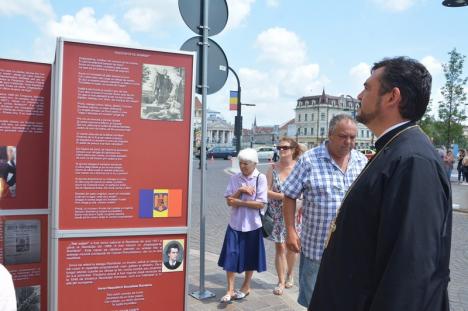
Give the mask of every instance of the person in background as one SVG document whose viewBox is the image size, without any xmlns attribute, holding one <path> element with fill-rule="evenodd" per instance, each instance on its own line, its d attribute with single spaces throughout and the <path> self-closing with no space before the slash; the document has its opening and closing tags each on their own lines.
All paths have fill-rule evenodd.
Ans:
<svg viewBox="0 0 468 311">
<path fill-rule="evenodd" d="M 222 267 L 226 272 L 227 276 L 227 290 L 225 295 L 221 298 L 221 302 L 226 303 L 231 301 L 245 298 L 250 292 L 250 285 L 254 270 L 258 272 L 266 271 L 266 258 L 264 245 L 260 212 L 264 207 L 267 202 L 267 183 L 266 176 L 260 173 L 256 168 L 258 161 L 258 156 L 255 149 L 248 148 L 240 151 L 238 155 L 239 164 L 241 172 L 231 176 L 230 180 L 225 193 L 226 202 L 230 209 L 230 220 L 226 232 L 220 256 L 218 262 L 218 266 Z M 244 282 L 238 291 L 235 288 L 235 273 L 242 273 L 245 272 Z"/>
<path fill-rule="evenodd" d="M 17 311 L 17 306 L 15 290 L 11 275 L 7 269 L 0 263 L 0 311 Z"/>
<path fill-rule="evenodd" d="M 462 162 L 464 157 L 465 157 L 465 150 L 460 148 L 457 161 L 458 180 L 458 183 L 461 183 L 465 181 L 465 177 L 464 175 Z"/>
<path fill-rule="evenodd" d="M 443 159 L 444 165 L 445 166 L 449 181 L 450 181 L 451 173 L 453 169 L 453 165 L 455 161 L 454 156 L 452 150 L 448 149 Z"/>
<path fill-rule="evenodd" d="M 297 253 L 288 250 L 285 245 L 286 237 L 286 230 L 284 225 L 283 210 L 283 201 L 284 195 L 282 192 L 282 185 L 294 167 L 296 160 L 302 153 L 299 144 L 292 138 L 285 137 L 280 139 L 279 143 L 276 147 L 279 155 L 279 162 L 271 165 L 266 173 L 268 185 L 268 207 L 274 221 L 273 231 L 269 239 L 275 242 L 275 265 L 278 277 L 278 283 L 272 292 L 276 295 L 282 295 L 284 288 L 291 288 L 293 285 L 293 271 L 295 263 L 297 259 Z M 296 215 L 296 230 L 300 233 L 300 218 Z"/>
<path fill-rule="evenodd" d="M 342 202 L 339 213 L 331 225 L 319 270 L 315 289 L 308 310 L 347 311 L 351 310 L 382 311 L 449 311 L 448 290 L 452 219 L 451 187 L 443 164 L 429 137 L 415 124 L 424 114 L 430 99 L 432 78 L 427 69 L 418 61 L 406 57 L 386 58 L 374 64 L 369 78 L 365 81 L 363 91 L 357 96 L 361 103 L 356 120 L 366 125 L 378 138 L 375 143 L 377 152 L 350 188 Z"/>
<path fill-rule="evenodd" d="M 468 149 L 465 150 L 465 155 L 462 161 L 462 170 L 464 175 L 465 181 L 466 182 L 468 182 Z"/>
<path fill-rule="evenodd" d="M 294 252 L 300 253 L 299 276 L 299 290 L 298 303 L 307 308 L 310 301 L 325 244 L 326 235 L 331 222 L 335 216 L 343 198 L 347 190 L 367 163 L 367 159 L 361 152 L 354 150 L 357 131 L 357 124 L 350 115 L 340 114 L 333 117 L 330 121 L 327 141 L 303 154 L 298 160 L 294 168 L 283 184 L 283 191 L 284 195 L 283 206 L 284 219 L 287 233 L 287 248 Z M 300 238 L 295 225 L 296 207 L 296 201 L 303 195 L 302 206 L 302 230 Z M 316 310 L 327 310 L 327 307 Z"/>
</svg>

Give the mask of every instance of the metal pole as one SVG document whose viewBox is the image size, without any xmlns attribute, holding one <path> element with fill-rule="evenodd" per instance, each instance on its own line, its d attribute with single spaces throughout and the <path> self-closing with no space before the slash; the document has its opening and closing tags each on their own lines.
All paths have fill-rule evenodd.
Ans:
<svg viewBox="0 0 468 311">
<path fill-rule="evenodd" d="M 241 149 L 242 126 L 241 109 L 241 90 L 240 81 L 238 76 L 236 72 L 230 67 L 227 68 L 234 74 L 237 82 L 237 93 L 238 97 L 237 106 L 237 112 L 236 121 L 239 123 L 236 123 L 235 131 L 236 141 L 236 149 L 237 155 Z"/>
<path fill-rule="evenodd" d="M 199 291 L 192 293 L 192 296 L 200 300 L 207 298 L 215 297 L 215 294 L 205 290 L 205 212 L 205 207 L 206 189 L 205 185 L 206 175 L 206 147 L 207 125 L 206 119 L 207 103 L 207 90 L 208 86 L 207 84 L 208 40 L 208 16 L 209 0 L 203 0 L 203 25 L 200 27 L 203 28 L 202 68 L 202 79 L 201 83 L 202 93 L 202 135 L 201 150 L 200 154 L 201 158 L 201 189 L 200 212 L 200 271 L 199 279 L 200 283 L 199 287 Z"/>
</svg>

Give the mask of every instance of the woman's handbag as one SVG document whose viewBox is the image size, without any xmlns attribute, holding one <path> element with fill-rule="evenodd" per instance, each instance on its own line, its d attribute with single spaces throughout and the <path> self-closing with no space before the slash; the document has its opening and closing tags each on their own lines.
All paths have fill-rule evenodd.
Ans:
<svg viewBox="0 0 468 311">
<path fill-rule="evenodd" d="M 267 207 L 264 214 L 261 213 L 261 210 L 259 210 L 259 214 L 261 219 L 262 225 L 262 229 L 263 237 L 267 238 L 268 237 L 270 236 L 273 230 L 274 225 L 274 221 L 269 208 L 269 204 L 267 204 Z M 260 176 L 260 173 L 257 177 L 256 184 L 256 190 L 258 186 L 258 176 Z"/>
<path fill-rule="evenodd" d="M 274 221 L 273 218 L 270 213 L 269 204 L 267 204 L 267 207 L 265 213 L 262 215 L 261 211 L 259 210 L 260 215 L 262 223 L 262 229 L 263 237 L 268 238 L 272 233 L 274 225 Z"/>
</svg>

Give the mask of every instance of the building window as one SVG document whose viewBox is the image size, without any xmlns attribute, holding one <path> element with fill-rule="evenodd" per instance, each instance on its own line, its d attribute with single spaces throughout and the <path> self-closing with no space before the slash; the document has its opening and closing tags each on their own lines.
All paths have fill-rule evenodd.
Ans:
<svg viewBox="0 0 468 311">
<path fill-rule="evenodd" d="M 364 137 L 364 130 L 361 130 L 361 137 Z"/>
<path fill-rule="evenodd" d="M 310 128 L 310 132 L 311 136 L 315 135 L 312 133 L 314 133 L 313 129 L 315 128 Z"/>
<path fill-rule="evenodd" d="M 304 128 L 304 136 L 307 136 L 307 128 Z"/>
<path fill-rule="evenodd" d="M 325 132 L 325 128 L 321 127 L 320 130 L 320 136 L 324 136 Z"/>
<path fill-rule="evenodd" d="M 311 121 L 314 121 L 314 113 L 312 113 L 311 116 Z"/>
<path fill-rule="evenodd" d="M 367 138 L 369 138 L 370 134 L 368 129 L 367 131 L 367 136 L 366 134 Z"/>
<path fill-rule="evenodd" d="M 320 116 L 321 120 L 321 121 L 325 121 L 325 113 L 322 112 Z"/>
<path fill-rule="evenodd" d="M 307 121 L 307 112 L 304 116 L 304 121 Z"/>
<path fill-rule="evenodd" d="M 298 122 L 302 121 L 301 120 L 301 114 L 298 114 Z"/>
</svg>

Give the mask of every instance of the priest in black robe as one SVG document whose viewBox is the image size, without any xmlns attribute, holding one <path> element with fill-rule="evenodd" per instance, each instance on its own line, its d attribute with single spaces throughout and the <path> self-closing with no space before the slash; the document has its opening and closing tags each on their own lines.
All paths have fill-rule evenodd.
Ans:
<svg viewBox="0 0 468 311">
<path fill-rule="evenodd" d="M 377 152 L 350 188 L 342 203 L 336 219 L 330 228 L 328 244 L 323 255 L 314 292 L 309 307 L 313 311 L 432 311 L 449 310 L 448 291 L 452 217 L 451 187 L 439 156 L 429 139 L 416 124 L 425 112 L 429 101 L 432 79 L 426 68 L 417 61 L 404 57 L 398 57 L 375 63 L 371 71 L 371 75 L 364 84 L 364 89 L 357 98 L 362 102 L 356 119 L 368 126 L 378 138 L 376 142 Z"/>
</svg>

